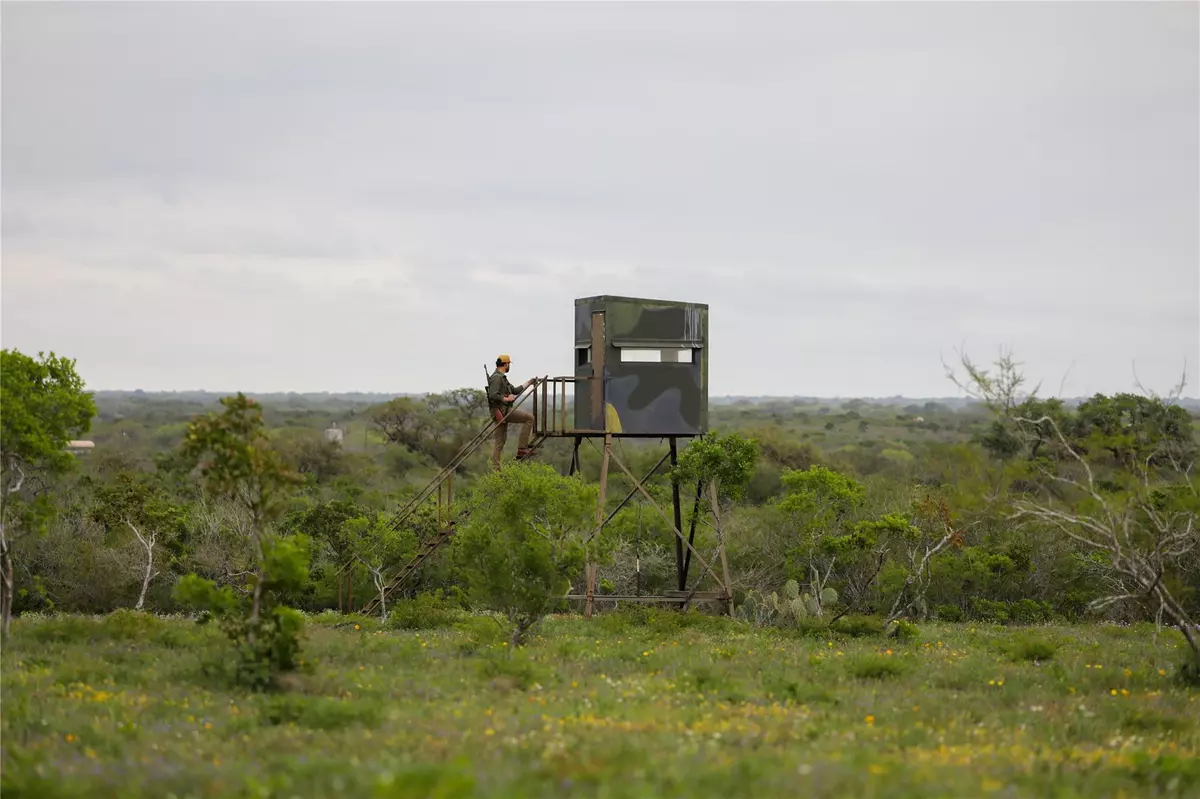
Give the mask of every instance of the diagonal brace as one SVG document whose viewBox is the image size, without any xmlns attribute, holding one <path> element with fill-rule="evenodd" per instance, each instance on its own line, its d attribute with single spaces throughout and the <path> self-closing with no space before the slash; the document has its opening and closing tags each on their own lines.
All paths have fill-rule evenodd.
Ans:
<svg viewBox="0 0 1200 799">
<path fill-rule="evenodd" d="M 620 512 L 637 493 L 637 487 L 634 487 L 624 498 L 618 505 L 605 519 L 599 526 L 588 538 L 589 541 Z M 646 475 L 641 482 L 643 484 L 653 476 L 668 458 L 671 453 L 666 453 L 658 462 Z"/>
<path fill-rule="evenodd" d="M 646 491 L 642 483 L 637 483 L 633 474 L 614 452 L 610 456 L 630 481 L 635 482 L 635 489 L 645 497 L 668 526 L 684 543 L 702 567 L 711 570 L 711 568 L 685 537 L 650 494 Z"/>
</svg>

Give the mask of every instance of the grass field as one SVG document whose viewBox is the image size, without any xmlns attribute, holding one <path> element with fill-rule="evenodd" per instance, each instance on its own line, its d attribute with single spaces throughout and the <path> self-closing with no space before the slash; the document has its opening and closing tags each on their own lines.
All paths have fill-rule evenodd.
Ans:
<svg viewBox="0 0 1200 799">
<path fill-rule="evenodd" d="M 16 797 L 366 796 L 371 797 L 732 797 L 801 796 L 912 797 L 1128 797 L 1200 795 L 1200 691 L 1181 686 L 1171 676 L 1183 657 L 1182 638 L 1175 631 L 1107 626 L 1012 628 L 927 623 L 912 640 L 763 630 L 721 619 L 663 611 L 548 618 L 529 647 L 511 652 L 491 617 L 414 616 L 400 608 L 389 629 L 363 618 L 319 617 L 308 627 L 304 668 L 275 693 L 254 694 L 231 687 L 224 669 L 232 659 L 219 631 L 190 622 L 122 612 L 107 618 L 18 618 L 3 655 L 3 796 Z"/>
</svg>

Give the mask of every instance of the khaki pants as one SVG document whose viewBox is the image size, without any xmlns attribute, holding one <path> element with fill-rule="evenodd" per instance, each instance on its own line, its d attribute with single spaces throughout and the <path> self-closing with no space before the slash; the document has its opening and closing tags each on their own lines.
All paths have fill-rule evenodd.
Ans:
<svg viewBox="0 0 1200 799">
<path fill-rule="evenodd" d="M 513 409 L 508 415 L 506 421 L 498 425 L 493 435 L 494 444 L 492 456 L 492 463 L 494 468 L 499 468 L 502 454 L 507 438 L 507 429 L 510 424 L 523 424 L 518 439 L 518 448 L 523 449 L 527 448 L 533 431 L 534 421 L 533 415 L 525 410 Z"/>
</svg>

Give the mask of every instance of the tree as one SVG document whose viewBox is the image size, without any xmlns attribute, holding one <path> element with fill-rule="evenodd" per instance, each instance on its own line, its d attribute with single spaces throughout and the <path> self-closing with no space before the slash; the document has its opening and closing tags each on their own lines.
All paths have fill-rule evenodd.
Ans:
<svg viewBox="0 0 1200 799">
<path fill-rule="evenodd" d="M 199 417 L 190 424 L 181 451 L 189 463 L 198 464 L 205 491 L 228 498 L 242 506 L 248 514 L 257 570 L 251 577 L 250 607 L 242 608 L 228 588 L 219 590 L 213 582 L 189 574 L 177 588 L 177 595 L 186 604 L 205 608 L 219 616 L 229 637 L 239 643 L 242 660 L 239 671 L 257 685 L 263 684 L 272 670 L 293 667 L 303 618 L 295 611 L 278 603 L 273 592 L 284 592 L 298 587 L 307 576 L 308 544 L 306 536 L 281 537 L 272 535 L 269 525 L 281 514 L 281 500 L 288 488 L 300 482 L 301 478 L 286 468 L 279 454 L 272 450 L 263 423 L 261 406 L 241 393 L 220 399 L 225 412 Z"/>
<path fill-rule="evenodd" d="M 14 589 L 12 546 L 16 538 L 42 530 L 52 511 L 47 493 L 51 478 L 70 470 L 75 458 L 65 449 L 69 441 L 88 431 L 96 410 L 92 394 L 84 390 L 84 381 L 75 370 L 75 361 L 39 351 L 38 360 L 14 350 L 3 349 L 0 353 L 0 635 L 6 638 L 9 633 Z"/>
<path fill-rule="evenodd" d="M 672 479 L 688 484 L 695 483 L 700 489 L 697 494 L 708 507 L 717 539 L 717 552 L 722 568 L 722 583 L 729 595 L 726 600 L 731 617 L 734 611 L 727 557 L 724 543 L 725 529 L 723 519 L 734 504 L 743 498 L 756 469 L 759 453 L 757 441 L 737 433 L 723 435 L 710 433 L 693 441 L 679 456 L 677 465 L 672 471 Z"/>
<path fill-rule="evenodd" d="M 471 497 L 469 514 L 454 537 L 454 556 L 466 580 L 468 597 L 489 608 L 505 613 L 513 627 L 511 642 L 515 647 L 523 644 L 527 633 L 569 589 L 571 578 L 583 566 L 588 549 L 587 535 L 595 525 L 594 516 L 598 500 L 598 485 L 585 483 L 579 476 L 564 477 L 543 463 L 513 463 L 481 476 Z"/>
<path fill-rule="evenodd" d="M 332 578 L 337 584 L 338 608 L 340 612 L 352 602 L 354 582 L 351 568 L 354 558 L 350 540 L 344 528 L 346 521 L 365 515 L 368 509 L 356 502 L 340 499 L 334 499 L 290 514 L 277 526 L 286 533 L 302 532 L 314 542 L 318 556 L 314 558 L 310 571 L 314 578 Z"/>
<path fill-rule="evenodd" d="M 429 395 L 426 402 L 428 409 L 435 415 L 446 414 L 451 416 L 457 426 L 465 428 L 479 427 L 487 418 L 488 404 L 486 392 L 480 389 L 466 388 L 459 388 L 440 394 Z"/>
<path fill-rule="evenodd" d="M 374 517 L 360 516 L 346 520 L 341 526 L 341 535 L 351 556 L 368 570 L 379 596 L 381 619 L 387 619 L 386 592 L 388 581 L 385 575 L 387 571 L 400 563 L 409 561 L 417 553 L 417 538 L 412 530 L 404 528 L 397 529 L 392 526 L 390 514 L 379 512 Z"/>
<path fill-rule="evenodd" d="M 1191 462 L 1197 457 L 1190 416 L 1185 409 L 1157 398 L 1123 393 L 1111 397 L 1097 394 L 1080 404 L 1074 424 L 1067 426 L 1056 418 L 1057 427 L 1072 432 L 1072 446 L 1095 456 L 1104 451 L 1123 468 L 1135 469 L 1148 460 L 1150 465 Z M 1042 414 L 1024 409 L 1020 416 L 1030 420 L 1040 418 Z"/>
<path fill-rule="evenodd" d="M 110 534 L 126 528 L 132 533 L 145 552 L 145 561 L 140 592 L 134 610 L 142 610 L 151 581 L 159 574 L 155 570 L 155 552 L 160 539 L 167 543 L 182 536 L 186 529 L 186 509 L 171 502 L 162 488 L 131 472 L 121 471 L 111 485 L 100 486 L 95 493 L 96 503 L 92 510 L 92 518 L 104 526 Z"/>
<path fill-rule="evenodd" d="M 406 447 L 415 452 L 424 453 L 429 443 L 438 438 L 442 431 L 436 430 L 436 424 L 427 408 L 411 397 L 398 397 L 372 410 L 369 418 L 371 422 L 385 437 L 388 441 Z"/>
<path fill-rule="evenodd" d="M 313 431 L 304 430 L 302 435 L 285 438 L 276 445 L 291 469 L 302 475 L 311 475 L 314 482 L 321 483 L 346 472 L 345 453 L 338 443 L 318 438 Z"/>
<path fill-rule="evenodd" d="M 889 626 L 904 614 L 914 609 L 923 616 L 927 610 L 926 593 L 928 589 L 932 559 L 949 545 L 962 542 L 962 532 L 956 528 L 948 503 L 942 497 L 928 494 L 915 504 L 921 524 L 915 526 L 906 522 L 895 528 L 906 553 L 908 562 L 907 573 L 885 622 L 885 627 Z"/>
<path fill-rule="evenodd" d="M 823 466 L 813 466 L 804 470 L 786 470 L 782 477 L 785 493 L 775 506 L 796 532 L 798 541 L 795 551 L 801 569 L 809 578 L 810 590 L 804 598 L 810 614 L 820 617 L 825 605 L 835 601 L 838 594 L 827 586 L 840 560 L 865 562 L 878 539 L 869 530 L 860 530 L 858 534 L 843 534 L 852 514 L 864 504 L 865 494 L 862 485 L 850 477 Z M 876 567 L 870 579 L 881 569 L 884 551 L 869 559 Z"/>
</svg>

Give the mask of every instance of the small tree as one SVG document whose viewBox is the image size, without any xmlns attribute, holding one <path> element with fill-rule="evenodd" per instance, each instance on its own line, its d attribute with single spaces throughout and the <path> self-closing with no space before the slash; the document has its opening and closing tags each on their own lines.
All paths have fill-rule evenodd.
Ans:
<svg viewBox="0 0 1200 799">
<path fill-rule="evenodd" d="M 794 550 L 801 572 L 806 572 L 809 579 L 810 590 L 803 599 L 806 610 L 814 616 L 821 617 L 825 606 L 837 601 L 839 595 L 828 584 L 839 562 L 866 561 L 878 564 L 871 579 L 883 565 L 878 557 L 868 558 L 878 539 L 868 530 L 858 535 L 842 535 L 851 515 L 864 504 L 865 494 L 863 487 L 852 478 L 822 466 L 815 465 L 803 470 L 786 470 L 782 476 L 785 493 L 775 507 L 784 514 L 797 535 L 797 544 Z"/>
<path fill-rule="evenodd" d="M 238 673 L 256 685 L 264 685 L 274 671 L 294 668 L 303 619 L 298 612 L 277 602 L 277 593 L 297 589 L 307 577 L 308 555 L 306 536 L 279 537 L 271 533 L 270 524 L 281 512 L 281 499 L 287 489 L 301 479 L 285 467 L 279 455 L 270 448 L 259 404 L 240 393 L 220 400 L 226 411 L 198 418 L 191 423 L 181 450 L 190 463 L 198 463 L 205 491 L 231 499 L 243 507 L 248 514 L 257 570 L 251 577 L 249 605 L 237 599 L 229 588 L 218 589 L 215 583 L 189 574 L 175 590 L 182 603 L 203 608 L 220 619 L 228 636 L 238 644 L 242 657 Z"/>
<path fill-rule="evenodd" d="M 583 567 L 598 498 L 598 486 L 586 484 L 579 476 L 564 477 L 545 464 L 513 462 L 480 478 L 470 501 L 470 513 L 457 532 L 454 543 L 455 558 L 466 579 L 469 597 L 487 607 L 505 613 L 513 627 L 511 642 L 515 646 L 522 645 L 529 630 L 568 592 L 572 576 Z"/>
<path fill-rule="evenodd" d="M 941 497 L 928 494 L 916 503 L 919 525 L 905 524 L 897 527 L 898 537 L 907 557 L 907 573 L 885 622 L 885 627 L 892 624 L 903 615 L 914 610 L 923 616 L 927 611 L 926 593 L 928 589 L 932 560 L 949 545 L 962 541 L 963 535 L 956 527 L 948 503 Z"/>
<path fill-rule="evenodd" d="M 381 619 L 387 619 L 386 592 L 388 580 L 386 575 L 389 569 L 412 558 L 417 553 L 417 542 L 415 534 L 409 529 L 392 527 L 390 514 L 380 512 L 373 519 L 367 516 L 359 516 L 345 521 L 341 527 L 341 537 L 346 543 L 346 549 L 354 560 L 362 564 L 370 574 L 379 597 Z"/>
<path fill-rule="evenodd" d="M 123 470 L 117 476 L 113 484 L 99 487 L 95 495 L 96 503 L 92 510 L 92 518 L 104 526 L 111 535 L 125 529 L 130 531 L 144 551 L 145 559 L 140 592 L 134 610 L 142 610 L 151 581 L 159 574 L 155 570 L 156 550 L 160 542 L 167 544 L 179 538 L 186 529 L 186 509 L 171 502 L 162 489 L 137 475 Z"/>
<path fill-rule="evenodd" d="M 0 636 L 8 637 L 15 588 L 12 549 L 16 538 L 42 531 L 53 511 L 48 494 L 51 479 L 69 470 L 74 464 L 74 457 L 65 449 L 70 439 L 87 432 L 96 410 L 92 395 L 84 390 L 84 382 L 75 369 L 75 361 L 41 352 L 36 360 L 15 350 L 3 349 L 0 353 Z"/>
<path fill-rule="evenodd" d="M 755 471 L 759 455 L 757 441 L 737 433 L 723 435 L 710 433 L 693 441 L 680 455 L 676 466 L 672 472 L 672 479 L 685 483 L 695 483 L 701 488 L 700 495 L 708 509 L 717 540 L 718 555 L 721 561 L 723 584 L 727 591 L 731 589 L 727 558 L 724 544 L 725 526 L 723 519 L 737 502 L 743 498 Z M 731 616 L 735 612 L 731 594 L 728 598 L 728 609 Z"/>
</svg>

